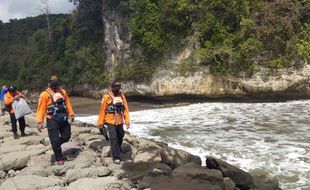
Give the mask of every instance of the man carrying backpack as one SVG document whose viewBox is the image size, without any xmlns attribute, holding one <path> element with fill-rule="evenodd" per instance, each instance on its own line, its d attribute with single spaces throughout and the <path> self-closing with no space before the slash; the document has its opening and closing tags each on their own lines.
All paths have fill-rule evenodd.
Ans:
<svg viewBox="0 0 310 190">
<path fill-rule="evenodd" d="M 64 165 L 64 159 L 62 153 L 61 144 L 68 142 L 71 137 L 71 127 L 68 121 L 69 118 L 72 122 L 74 119 L 74 113 L 68 96 L 66 91 L 59 87 L 59 82 L 56 76 L 52 75 L 48 82 L 48 88 L 41 93 L 38 104 L 37 111 L 36 120 L 38 124 L 38 130 L 41 132 L 43 128 L 44 117 L 46 116 L 46 120 L 49 138 L 52 146 L 56 161 L 58 165 Z"/>
<path fill-rule="evenodd" d="M 128 130 L 130 127 L 130 122 L 128 106 L 127 101 L 124 95 L 120 90 L 121 88 L 121 84 L 117 82 L 113 82 L 111 86 L 111 91 L 103 96 L 102 101 L 101 109 L 100 110 L 99 117 L 97 122 L 100 129 L 103 129 L 105 124 L 108 128 L 111 144 L 111 148 L 113 160 L 114 164 L 120 164 L 121 145 L 123 141 L 124 133 L 123 124 L 125 123 Z"/>
<path fill-rule="evenodd" d="M 7 91 L 4 96 L 5 109 L 10 113 L 10 118 L 12 127 L 12 131 L 14 135 L 14 139 L 18 139 L 19 137 L 17 133 L 17 120 L 15 116 L 14 110 L 12 107 L 12 105 L 14 101 L 18 101 L 21 98 L 25 99 L 25 97 L 23 94 L 16 90 L 16 87 L 12 85 L 10 85 L 7 90 Z M 24 117 L 20 117 L 22 118 L 18 118 L 19 127 L 21 134 L 21 136 L 26 136 L 25 131 L 25 126 L 26 126 Z"/>
</svg>

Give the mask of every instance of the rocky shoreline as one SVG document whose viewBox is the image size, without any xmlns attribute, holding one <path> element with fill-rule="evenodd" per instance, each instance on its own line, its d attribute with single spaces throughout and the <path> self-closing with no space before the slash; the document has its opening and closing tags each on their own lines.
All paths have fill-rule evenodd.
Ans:
<svg viewBox="0 0 310 190">
<path fill-rule="evenodd" d="M 94 190 L 98 189 L 115 190 L 120 189 L 124 190 L 147 189 L 172 189 L 179 190 L 183 189 L 208 190 L 279 190 L 279 182 L 277 178 L 268 175 L 254 176 L 219 159 L 210 157 L 203 161 L 207 166 L 201 166 L 201 160 L 200 158 L 182 150 L 177 150 L 168 146 L 167 144 L 137 137 L 126 133 L 122 147 L 122 162 L 118 165 L 113 163 L 110 154 L 110 147 L 108 142 L 99 134 L 99 130 L 92 125 L 75 121 L 72 125 L 72 136 L 71 141 L 62 145 L 63 151 L 66 158 L 65 164 L 61 166 L 53 164 L 53 152 L 52 152 L 46 129 L 41 133 L 37 132 L 35 125 L 34 115 L 26 116 L 26 122 L 30 126 L 26 128 L 27 137 L 22 137 L 16 140 L 13 139 L 8 115 L 0 117 L 0 190 L 39 190 L 43 189 L 54 190 L 69 190 L 90 189 Z"/>
</svg>

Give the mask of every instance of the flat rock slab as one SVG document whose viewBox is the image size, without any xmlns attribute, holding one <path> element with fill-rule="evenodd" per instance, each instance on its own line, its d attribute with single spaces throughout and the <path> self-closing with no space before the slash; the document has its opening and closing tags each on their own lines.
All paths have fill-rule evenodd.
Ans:
<svg viewBox="0 0 310 190">
<path fill-rule="evenodd" d="M 84 190 L 88 189 L 95 190 L 131 190 L 133 187 L 134 186 L 130 183 L 126 181 L 118 180 L 118 178 L 116 177 L 106 177 L 102 178 L 98 178 L 96 179 L 90 178 L 83 178 L 76 181 L 70 184 L 66 189 L 67 190 Z"/>
<path fill-rule="evenodd" d="M 24 145 L 14 144 L 14 145 L 6 143 L 4 145 L 3 143 L 0 147 L 0 156 L 4 154 L 6 154 L 12 152 L 17 152 L 21 151 L 26 150 L 26 147 L 28 146 Z"/>
<path fill-rule="evenodd" d="M 112 172 L 111 170 L 106 167 L 96 167 L 92 168 L 76 169 L 71 169 L 66 172 L 66 180 L 69 184 L 70 183 L 77 180 L 81 178 L 93 178 L 109 176 Z"/>
<path fill-rule="evenodd" d="M 28 162 L 32 156 L 36 156 L 44 153 L 47 150 L 44 148 L 40 148 L 42 149 L 33 149 L 25 151 L 17 152 L 13 152 L 0 156 L 0 170 L 8 171 L 11 169 L 15 169 L 13 170 L 20 169 L 26 167 Z"/>
<path fill-rule="evenodd" d="M 63 186 L 66 184 L 61 180 L 56 178 L 50 177 L 44 177 L 32 175 L 26 175 L 24 176 L 15 176 L 17 177 L 7 179 L 4 183 L 1 184 L 0 189 L 1 190 L 40 190 L 45 189 L 49 187 L 59 186 Z"/>
</svg>

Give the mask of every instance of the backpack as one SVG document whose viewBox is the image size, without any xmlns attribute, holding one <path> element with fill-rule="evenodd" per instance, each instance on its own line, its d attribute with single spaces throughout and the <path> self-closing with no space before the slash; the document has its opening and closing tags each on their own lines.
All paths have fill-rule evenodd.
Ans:
<svg viewBox="0 0 310 190">
<path fill-rule="evenodd" d="M 5 104 L 4 107 L 4 111 L 10 112 L 11 108 L 12 110 L 12 105 L 9 105 Z"/>
<path fill-rule="evenodd" d="M 109 95 L 112 100 L 112 104 L 111 102 L 107 107 L 106 112 L 108 113 L 112 113 L 116 114 L 119 113 L 123 114 L 124 110 L 124 104 L 122 96 L 122 94 L 119 95 L 121 96 L 116 96 L 116 98 L 112 92 L 109 92 Z"/>
<path fill-rule="evenodd" d="M 56 93 L 48 89 L 46 91 L 50 94 L 49 98 L 51 98 L 52 102 L 52 104 L 48 105 L 47 110 L 47 115 L 50 115 L 52 119 L 56 121 L 57 122 L 63 122 L 67 121 L 68 117 L 66 104 L 64 98 L 61 88 L 59 92 L 56 92 Z"/>
</svg>

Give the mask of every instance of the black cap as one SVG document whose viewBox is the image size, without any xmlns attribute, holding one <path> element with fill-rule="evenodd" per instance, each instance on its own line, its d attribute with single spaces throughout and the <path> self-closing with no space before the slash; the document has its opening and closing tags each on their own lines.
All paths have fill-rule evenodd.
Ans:
<svg viewBox="0 0 310 190">
<path fill-rule="evenodd" d="M 58 86 L 59 84 L 59 83 L 58 79 L 56 75 L 52 75 L 49 79 L 48 81 L 51 86 Z"/>
<path fill-rule="evenodd" d="M 113 87 L 117 86 L 121 87 L 121 83 L 116 81 L 113 81 L 111 85 L 111 87 Z"/>
<path fill-rule="evenodd" d="M 16 87 L 12 85 L 11 84 L 8 88 L 8 91 L 12 93 L 15 93 L 16 91 Z"/>
</svg>

